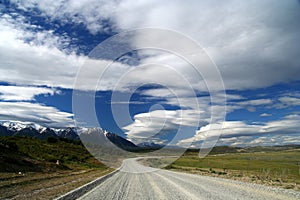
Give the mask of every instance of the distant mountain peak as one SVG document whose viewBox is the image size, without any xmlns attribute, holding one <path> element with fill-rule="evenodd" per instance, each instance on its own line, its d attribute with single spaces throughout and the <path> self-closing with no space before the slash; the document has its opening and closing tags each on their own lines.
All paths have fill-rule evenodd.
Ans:
<svg viewBox="0 0 300 200">
<path fill-rule="evenodd" d="M 88 134 L 96 132 L 96 133 L 100 133 L 113 144 L 122 149 L 132 151 L 130 150 L 147 149 L 159 149 L 163 147 L 163 145 L 154 143 L 153 141 L 147 142 L 143 142 L 137 145 L 130 141 L 116 134 L 103 129 L 98 127 L 89 127 L 91 128 L 83 127 L 72 127 L 58 128 L 54 128 L 43 126 L 33 123 L 28 122 L 8 121 L 2 121 L 0 124 L 0 136 L 23 136 L 36 138 L 44 140 L 50 137 L 59 138 L 76 141 L 80 140 L 80 135 L 84 133 L 84 134 Z"/>
<path fill-rule="evenodd" d="M 10 121 L 1 121 L 0 124 L 1 128 L 0 129 L 0 135 L 7 136 L 25 136 L 32 137 L 40 139 L 46 139 L 50 137 L 56 137 L 54 138 L 60 137 L 61 134 L 63 139 L 64 138 L 72 140 L 78 140 L 79 138 L 77 134 L 76 129 L 72 127 L 63 128 L 61 129 L 57 129 L 39 125 L 39 124 L 34 123 L 30 122 Z"/>
<path fill-rule="evenodd" d="M 8 130 L 15 131 L 19 131 L 25 128 L 29 128 L 30 127 L 35 129 L 38 130 L 43 128 L 44 127 L 40 125 L 35 123 L 29 122 L 13 121 L 0 121 L 0 125 L 7 127 Z"/>
<path fill-rule="evenodd" d="M 144 142 L 137 144 L 138 147 L 145 148 L 162 148 L 164 145 L 153 143 L 155 142 Z"/>
<path fill-rule="evenodd" d="M 50 137 L 66 139 L 71 140 L 76 140 L 74 141 L 80 140 L 79 135 L 83 133 L 88 133 L 94 130 L 100 131 L 108 140 L 120 148 L 127 150 L 133 150 L 139 148 L 135 144 L 122 137 L 118 135 L 96 127 L 92 128 L 76 127 L 56 128 L 52 128 L 43 126 L 36 124 L 27 122 L 3 121 L 0 124 L 0 136 L 23 136 L 36 138 L 44 140 Z"/>
</svg>

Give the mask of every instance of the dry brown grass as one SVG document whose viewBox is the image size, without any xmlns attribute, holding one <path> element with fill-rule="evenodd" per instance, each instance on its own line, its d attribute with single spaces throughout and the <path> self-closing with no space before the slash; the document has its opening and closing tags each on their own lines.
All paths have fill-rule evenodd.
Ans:
<svg viewBox="0 0 300 200">
<path fill-rule="evenodd" d="M 90 169 L 92 170 L 69 171 L 65 171 L 49 173 L 46 174 L 33 172 L 19 175 L 14 173 L 0 173 L 0 199 L 52 199 L 68 192 L 95 179 L 108 173 L 112 171 L 111 169 Z"/>
</svg>

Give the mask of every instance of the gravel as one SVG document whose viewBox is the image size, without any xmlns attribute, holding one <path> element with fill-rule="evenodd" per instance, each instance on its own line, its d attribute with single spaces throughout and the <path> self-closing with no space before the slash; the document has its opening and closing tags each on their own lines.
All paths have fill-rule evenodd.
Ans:
<svg viewBox="0 0 300 200">
<path fill-rule="evenodd" d="M 170 171 L 164 170 L 156 170 L 156 169 L 143 166 L 135 159 L 126 159 L 120 170 L 111 177 L 103 182 L 92 190 L 83 195 L 78 199 L 85 200 L 97 200 L 101 199 L 106 200 L 110 199 L 119 200 L 131 200 L 135 199 L 144 200 L 148 199 L 150 200 L 163 199 L 186 200 L 191 200 L 195 199 L 199 200 L 203 199 L 216 200 L 236 199 L 251 200 L 269 200 L 286 199 L 291 200 L 296 199 L 300 199 L 300 192 L 278 188 L 270 187 L 256 184 L 246 183 L 238 181 L 219 178 L 196 175 Z"/>
</svg>

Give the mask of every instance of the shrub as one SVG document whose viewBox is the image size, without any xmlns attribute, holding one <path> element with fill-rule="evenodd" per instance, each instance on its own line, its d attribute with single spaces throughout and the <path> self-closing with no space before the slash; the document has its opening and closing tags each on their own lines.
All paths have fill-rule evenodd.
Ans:
<svg viewBox="0 0 300 200">
<path fill-rule="evenodd" d="M 56 138 L 52 137 L 48 137 L 47 140 L 48 143 L 57 143 L 58 141 Z"/>
</svg>

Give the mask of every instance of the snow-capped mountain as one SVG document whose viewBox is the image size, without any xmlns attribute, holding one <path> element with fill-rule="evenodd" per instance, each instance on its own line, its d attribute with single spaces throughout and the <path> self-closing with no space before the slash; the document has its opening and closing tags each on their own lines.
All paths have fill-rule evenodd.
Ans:
<svg viewBox="0 0 300 200">
<path fill-rule="evenodd" d="M 43 140 L 45 140 L 50 137 L 59 139 L 60 138 L 70 140 L 76 140 L 74 141 L 80 140 L 79 134 L 89 135 L 89 133 L 95 132 L 99 134 L 102 133 L 102 135 L 112 143 L 122 149 L 127 150 L 150 149 L 158 149 L 163 147 L 163 145 L 152 143 L 154 142 L 144 142 L 137 145 L 122 137 L 118 135 L 99 128 L 70 127 L 62 128 L 53 128 L 47 127 L 32 123 L 27 122 L 5 121 L 0 122 L 0 136 L 23 136 L 37 138 Z"/>
<path fill-rule="evenodd" d="M 40 139 L 46 139 L 50 137 L 59 138 L 63 138 L 71 140 L 79 140 L 79 137 L 75 128 L 69 128 L 71 127 L 58 129 L 55 128 L 45 127 L 38 124 L 28 122 L 8 121 L 3 121 L 1 122 L 0 123 L 0 136 L 25 136 L 32 137 Z"/>
<path fill-rule="evenodd" d="M 46 139 L 50 137 L 54 137 L 54 138 L 58 137 L 58 136 L 53 129 L 52 129 L 48 127 L 43 127 L 45 128 L 40 129 L 40 138 L 42 139 Z"/>
<path fill-rule="evenodd" d="M 143 148 L 160 148 L 164 147 L 164 145 L 153 143 L 155 142 L 143 142 L 141 143 L 140 143 L 136 146 Z"/>
<path fill-rule="evenodd" d="M 45 127 L 37 124 L 24 122 L 16 122 L 2 121 L 0 124 L 0 136 L 23 136 L 41 139 L 41 140 L 45 140 L 50 137 L 57 138 L 72 140 L 80 140 L 79 134 L 83 134 L 87 135 L 91 132 L 95 132 L 100 133 L 112 143 L 121 148 L 127 150 L 133 150 L 139 148 L 135 144 L 122 137 L 118 135 L 99 128 L 68 127 L 64 128 L 55 128 Z"/>
<path fill-rule="evenodd" d="M 38 124 L 33 123 L 31 122 L 27 122 L 11 121 L 2 121 L 1 123 L 0 121 L 0 125 L 7 127 L 8 130 L 13 131 L 19 131 L 25 128 L 29 128 L 30 127 L 34 129 L 38 130 L 42 128 L 44 128 Z"/>
<path fill-rule="evenodd" d="M 63 138 L 71 140 L 79 140 L 79 136 L 77 130 L 77 128 L 75 128 L 69 127 L 65 129 L 61 129 L 55 133 L 61 138 Z"/>
</svg>

